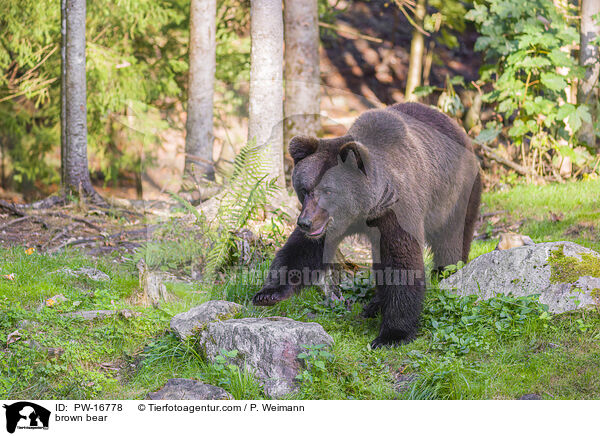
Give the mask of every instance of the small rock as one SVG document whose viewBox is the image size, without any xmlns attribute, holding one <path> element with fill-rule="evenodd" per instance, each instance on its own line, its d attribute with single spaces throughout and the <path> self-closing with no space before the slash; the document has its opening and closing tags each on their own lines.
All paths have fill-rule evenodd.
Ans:
<svg viewBox="0 0 600 436">
<path fill-rule="evenodd" d="M 141 313 L 139 312 L 128 309 L 124 309 L 120 311 L 120 314 L 126 319 L 132 318 L 133 317 L 137 317 L 141 316 Z"/>
<path fill-rule="evenodd" d="M 518 400 L 542 400 L 542 398 L 540 395 L 533 393 L 529 394 L 525 394 L 518 398 Z"/>
<path fill-rule="evenodd" d="M 237 350 L 239 354 L 229 362 L 252 373 L 264 387 L 268 396 L 275 398 L 279 398 L 297 390 L 297 383 L 295 379 L 302 367 L 302 363 L 296 356 L 306 350 L 303 345 L 311 346 L 325 344 L 329 346 L 333 345 L 333 340 L 319 324 L 310 322 L 301 322 L 282 317 L 271 317 L 269 318 L 254 318 L 232 319 L 221 322 L 211 322 L 201 331 L 199 345 L 205 356 L 212 362 L 220 354 L 222 349 L 229 351 Z"/>
<path fill-rule="evenodd" d="M 38 322 L 24 319 L 17 322 L 17 328 L 23 330 L 27 329 L 31 327 L 35 327 L 39 325 L 39 323 Z"/>
<path fill-rule="evenodd" d="M 63 273 L 71 276 L 78 277 L 82 275 L 86 276 L 92 280 L 97 281 L 107 281 L 111 278 L 105 273 L 97 269 L 88 267 L 84 267 L 76 270 L 73 270 L 69 268 L 63 268 L 54 272 L 57 273 Z"/>
<path fill-rule="evenodd" d="M 441 281 L 439 285 L 440 289 L 456 289 L 459 295 L 477 295 L 483 299 L 491 298 L 498 294 L 521 296 L 540 294 L 539 301 L 547 305 L 550 312 L 560 313 L 598 304 L 595 289 L 600 289 L 600 278 L 584 275 L 569 283 L 558 281 L 552 278 L 554 266 L 552 256 L 556 253 L 583 262 L 583 255 L 592 259 L 597 259 L 600 265 L 600 254 L 580 245 L 565 241 L 522 246 L 506 250 L 496 250 L 479 256 L 451 276 Z"/>
<path fill-rule="evenodd" d="M 126 319 L 133 317 L 141 316 L 140 312 L 133 311 L 129 309 L 124 309 L 122 310 L 102 310 L 80 311 L 64 313 L 60 314 L 60 316 L 73 318 L 77 317 L 81 317 L 85 320 L 91 320 L 110 316 L 121 315 Z"/>
<path fill-rule="evenodd" d="M 193 308 L 186 312 L 178 314 L 171 319 L 170 325 L 180 339 L 184 339 L 192 335 L 194 331 L 201 328 L 207 324 L 214 321 L 228 319 L 234 316 L 242 310 L 244 306 L 232 302 L 221 300 L 212 300 Z"/>
<path fill-rule="evenodd" d="M 97 269 L 91 268 L 79 268 L 81 269 L 74 271 L 79 275 L 85 275 L 89 278 L 95 281 L 109 281 L 110 277 L 105 273 Z"/>
<path fill-rule="evenodd" d="M 195 380 L 179 378 L 169 379 L 165 385 L 160 390 L 148 394 L 148 399 L 153 400 L 232 400 L 234 399 L 230 393 L 219 387 L 203 383 Z"/>
<path fill-rule="evenodd" d="M 119 312 L 115 310 L 93 310 L 91 311 L 80 311 L 65 313 L 60 314 L 60 316 L 73 318 L 80 317 L 86 320 L 93 320 L 93 319 L 116 315 Z"/>
<path fill-rule="evenodd" d="M 514 233 L 501 233 L 500 238 L 495 250 L 505 250 L 518 247 L 525 245 L 535 245 L 534 241 L 528 236 Z"/>
</svg>

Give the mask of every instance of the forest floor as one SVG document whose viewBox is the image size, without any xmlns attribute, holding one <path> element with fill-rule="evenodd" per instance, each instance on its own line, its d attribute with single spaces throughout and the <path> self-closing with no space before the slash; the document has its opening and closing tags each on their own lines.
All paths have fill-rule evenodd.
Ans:
<svg viewBox="0 0 600 436">
<path fill-rule="evenodd" d="M 239 316 L 287 316 L 293 319 L 320 323 L 335 340 L 331 358 L 324 358 L 326 371 L 314 372 L 293 399 L 415 399 L 419 398 L 514 399 L 529 393 L 545 399 L 600 399 L 600 311 L 578 311 L 551 316 L 535 300 L 498 297 L 482 304 L 435 289 L 435 283 L 429 288 L 420 334 L 413 343 L 398 348 L 372 350 L 367 346 L 376 335 L 379 321 L 362 319 L 359 314 L 371 291 L 358 282 L 344 288 L 345 303 L 327 303 L 318 289 L 313 289 L 271 308 L 256 308 L 249 301 L 261 284 L 243 282 L 232 267 L 219 282 L 207 284 L 194 279 L 203 236 L 183 209 L 161 203 L 145 210 L 99 210 L 79 205 L 53 210 L 25 211 L 27 218 L 1 209 L 0 224 L 0 397 L 15 399 L 141 399 L 173 377 L 190 377 L 223 387 L 240 400 L 265 397 L 251 377 L 243 377 L 203 361 L 193 341 L 180 342 L 168 328 L 172 316 L 210 299 L 225 299 L 243 304 L 245 309 Z M 481 224 L 471 252 L 471 258 L 494 249 L 499 231 L 511 230 L 531 236 L 535 242 L 571 240 L 600 252 L 600 180 L 540 186 L 524 185 L 484 194 Z M 137 297 L 140 291 L 137 261 L 143 257 L 150 267 L 164 271 L 167 290 L 177 298 L 156 306 L 143 306 Z M 83 310 L 113 310 L 115 315 L 91 320 L 69 317 L 64 314 Z M 111 278 L 105 282 L 69 272 L 85 267 L 99 269 Z M 275 246 L 266 247 L 254 268 L 266 270 Z"/>
</svg>

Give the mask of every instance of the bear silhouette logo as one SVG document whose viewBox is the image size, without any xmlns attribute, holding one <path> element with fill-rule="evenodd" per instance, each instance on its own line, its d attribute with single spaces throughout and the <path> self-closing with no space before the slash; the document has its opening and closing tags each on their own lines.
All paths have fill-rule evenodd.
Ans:
<svg viewBox="0 0 600 436">
<path fill-rule="evenodd" d="M 48 429 L 51 412 L 45 408 L 34 403 L 23 401 L 3 406 L 6 410 L 6 428 L 9 433 L 14 433 L 17 427 L 29 429 Z"/>
</svg>

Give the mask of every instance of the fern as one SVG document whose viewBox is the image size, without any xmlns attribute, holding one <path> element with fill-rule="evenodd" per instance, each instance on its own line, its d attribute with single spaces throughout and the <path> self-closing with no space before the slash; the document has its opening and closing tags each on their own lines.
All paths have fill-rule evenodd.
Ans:
<svg viewBox="0 0 600 436">
<path fill-rule="evenodd" d="M 193 215 L 196 219 L 197 224 L 202 224 L 205 220 L 205 218 L 190 202 L 183 198 L 175 192 L 169 191 L 169 194 L 178 202 L 189 212 Z"/>
<path fill-rule="evenodd" d="M 254 217 L 257 211 L 264 207 L 272 196 L 279 189 L 276 183 L 276 179 L 270 179 L 268 168 L 265 163 L 268 158 L 268 147 L 258 147 L 250 142 L 240 150 L 234 161 L 232 177 L 220 204 L 217 215 L 219 223 L 219 232 L 206 258 L 206 264 L 204 270 L 204 276 L 206 280 L 214 280 L 217 273 L 228 259 L 228 255 L 235 244 L 235 233 L 244 227 L 250 219 Z"/>
</svg>

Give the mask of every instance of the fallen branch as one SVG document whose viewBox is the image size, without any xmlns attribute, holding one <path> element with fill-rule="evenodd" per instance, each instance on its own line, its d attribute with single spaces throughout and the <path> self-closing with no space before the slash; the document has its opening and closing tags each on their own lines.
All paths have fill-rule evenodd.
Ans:
<svg viewBox="0 0 600 436">
<path fill-rule="evenodd" d="M 28 215 L 13 220 L 0 226 L 0 231 L 1 231 L 15 224 L 29 220 L 31 220 L 40 224 L 45 228 L 49 228 L 46 222 L 39 218 L 32 216 Z"/>
<path fill-rule="evenodd" d="M 49 253 L 53 253 L 70 246 L 86 244 L 91 243 L 95 243 L 101 241 L 101 239 L 97 238 L 79 238 L 81 239 L 69 240 L 67 241 L 58 246 L 53 249 L 49 250 Z"/>
<path fill-rule="evenodd" d="M 545 179 L 529 169 L 518 164 L 497 154 L 494 150 L 486 145 L 480 143 L 478 144 L 485 153 L 491 158 L 499 163 L 508 167 L 514 170 L 518 173 L 525 176 L 530 176 L 534 178 L 537 182 L 545 181 Z"/>
<path fill-rule="evenodd" d="M 151 225 L 142 229 L 128 230 L 122 231 L 118 233 L 114 234 L 108 236 L 108 239 L 113 240 L 115 239 L 120 240 L 124 237 L 131 237 L 136 234 L 140 234 L 145 233 L 149 236 L 152 236 L 153 232 L 160 226 L 158 225 Z"/>
<path fill-rule="evenodd" d="M 89 221 L 83 218 L 72 216 L 58 212 L 53 212 L 49 211 L 51 212 L 44 212 L 45 215 L 55 216 L 61 218 L 70 219 L 74 221 L 82 223 L 95 230 L 102 234 L 103 230 L 103 229 Z"/>
<path fill-rule="evenodd" d="M 24 205 L 24 207 L 29 207 L 36 210 L 41 209 L 46 209 L 51 208 L 57 205 L 64 205 L 66 201 L 63 196 L 54 196 L 56 195 L 40 200 L 29 205 Z"/>
<path fill-rule="evenodd" d="M 382 39 L 366 35 L 344 26 L 338 26 L 323 22 L 319 21 L 319 26 L 337 31 L 338 32 L 344 33 L 369 41 L 379 43 L 383 43 L 384 41 Z"/>
<path fill-rule="evenodd" d="M 41 246 L 41 250 L 43 250 L 52 243 L 57 240 L 65 236 L 73 229 L 73 225 L 70 225 L 66 227 L 66 228 L 59 232 L 53 237 Z"/>
<path fill-rule="evenodd" d="M 512 232 L 518 231 L 525 222 L 525 220 L 523 219 L 509 225 L 503 226 L 495 227 L 489 232 L 485 232 L 479 233 L 479 229 L 474 235 L 474 240 L 485 240 L 496 237 L 501 233 Z"/>
<path fill-rule="evenodd" d="M 508 210 L 500 210 L 498 211 L 488 212 L 480 214 L 480 218 L 488 218 L 497 215 L 508 213 Z"/>
<path fill-rule="evenodd" d="M 14 204 L 11 204 L 3 200 L 0 200 L 0 208 L 1 208 L 13 214 L 14 215 L 23 217 L 27 215 L 26 214 L 18 209 Z"/>
</svg>

